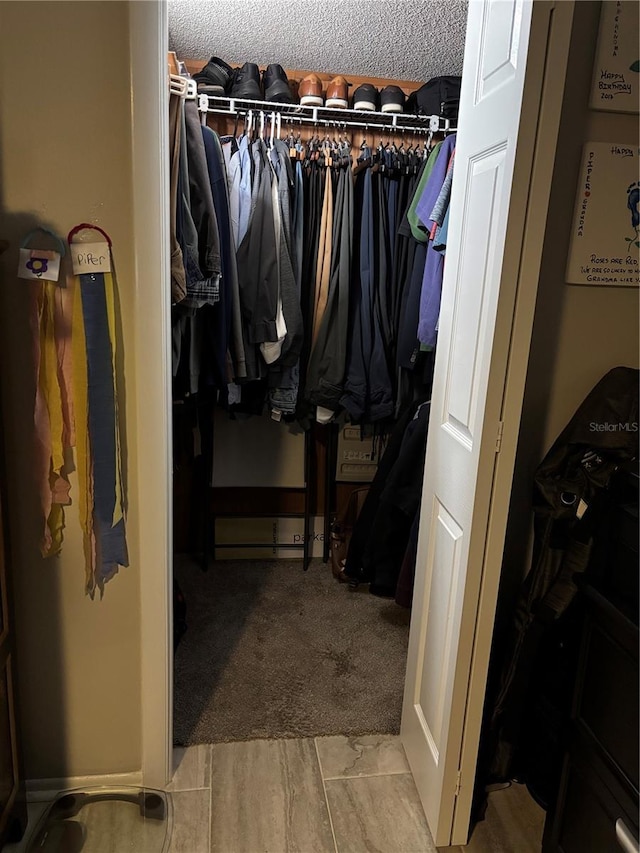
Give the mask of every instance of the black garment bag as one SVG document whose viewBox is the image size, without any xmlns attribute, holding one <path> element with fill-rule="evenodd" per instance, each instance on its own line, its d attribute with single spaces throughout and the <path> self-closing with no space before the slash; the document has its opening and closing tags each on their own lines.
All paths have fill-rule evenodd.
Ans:
<svg viewBox="0 0 640 853">
<path fill-rule="evenodd" d="M 544 657 L 544 650 L 551 646 L 546 639 L 570 605 L 577 591 L 576 577 L 585 571 L 590 558 L 592 538 L 603 497 L 618 466 L 638 457 L 638 370 L 619 366 L 606 374 L 589 394 L 555 442 L 536 471 L 534 479 L 534 547 L 531 569 L 524 582 L 516 607 L 508 650 L 504 656 L 498 694 L 492 707 L 489 726 L 490 762 L 488 782 L 506 781 L 516 777 L 526 780 L 531 751 L 526 744 L 539 734 L 529 726 L 537 725 L 525 711 L 535 699 L 536 683 L 533 673 L 549 671 L 555 664 L 553 659 Z"/>
</svg>

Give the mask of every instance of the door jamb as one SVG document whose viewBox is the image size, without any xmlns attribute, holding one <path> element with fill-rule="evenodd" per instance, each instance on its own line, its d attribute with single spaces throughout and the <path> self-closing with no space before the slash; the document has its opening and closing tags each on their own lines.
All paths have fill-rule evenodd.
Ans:
<svg viewBox="0 0 640 853">
<path fill-rule="evenodd" d="M 168 13 L 166 0 L 139 2 L 129 2 L 132 133 L 132 170 L 134 201 L 134 233 L 136 282 L 135 355 L 139 547 L 140 597 L 142 779 L 145 786 L 164 788 L 172 776 L 173 625 L 172 614 L 172 431 L 169 185 L 169 146 L 167 80 Z"/>
</svg>

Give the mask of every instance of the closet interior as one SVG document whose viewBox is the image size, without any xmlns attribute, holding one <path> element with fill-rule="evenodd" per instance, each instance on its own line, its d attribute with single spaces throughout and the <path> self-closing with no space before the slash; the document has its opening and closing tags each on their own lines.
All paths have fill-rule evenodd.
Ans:
<svg viewBox="0 0 640 853">
<path fill-rule="evenodd" d="M 452 104 L 420 83 L 349 77 L 353 98 L 371 97 L 368 109 L 331 108 L 317 94 L 304 104 L 305 82 L 314 77 L 327 92 L 334 84 L 329 75 L 283 71 L 291 97 L 272 102 L 207 90 L 207 67 L 224 67 L 224 61 L 183 61 L 170 53 L 173 401 L 176 553 L 196 555 L 176 559 L 176 739 L 183 744 L 204 739 L 397 732 L 399 728 L 421 486 L 454 153 L 459 78 L 448 78 Z M 220 720 L 226 692 L 237 695 L 239 677 L 252 684 L 240 711 L 230 711 L 232 726 Z M 279 702 L 256 684 L 282 677 L 289 707 L 284 717 Z M 266 643 L 270 672 L 250 674 L 260 644 Z M 376 104 L 375 90 L 390 91 L 401 104 Z M 293 644 L 299 657 L 276 675 L 276 661 L 286 658 Z M 252 619 L 281 623 L 266 638 Z M 302 662 L 317 670 L 317 693 L 311 690 Z M 247 677 L 231 673 L 229 661 L 238 658 Z M 223 635 L 228 661 L 218 660 Z M 200 615 L 207 625 L 196 638 Z"/>
<path fill-rule="evenodd" d="M 228 473 L 225 461 L 240 419 L 267 412 L 275 423 L 282 420 L 297 428 L 298 439 L 286 439 L 284 453 L 302 460 L 303 506 L 298 508 L 305 522 L 297 545 L 289 541 L 287 549 L 302 549 L 305 569 L 310 558 L 312 481 L 323 482 L 315 496 L 316 512 L 323 516 L 323 559 L 329 558 L 330 520 L 336 501 L 333 471 L 339 454 L 353 463 L 341 466 L 344 481 L 369 478 L 377 441 L 362 442 L 353 428 L 336 441 L 335 414 L 342 411 L 362 432 L 367 428 L 383 440 L 389 425 L 415 394 L 430 382 L 433 342 L 425 343 L 421 354 L 414 325 L 424 265 L 421 251 L 413 264 L 415 240 L 402 216 L 424 170 L 434 134 L 455 130 L 448 118 L 372 113 L 197 95 L 200 118 L 222 134 L 224 155 L 231 139 L 249 140 L 255 156 L 256 143 L 291 160 L 280 197 L 287 199 L 285 249 L 276 259 L 270 233 L 251 234 L 240 249 L 248 211 L 233 209 L 239 198 L 231 198 L 231 217 L 239 217 L 230 239 L 237 256 L 231 278 L 242 286 L 217 307 L 218 313 L 232 316 L 230 328 L 211 330 L 210 316 L 182 314 L 174 327 L 178 351 L 188 339 L 191 359 L 194 338 L 208 329 L 224 339 L 218 350 L 217 376 L 205 378 L 236 423 L 232 432 L 219 417 L 219 450 L 203 447 L 204 467 L 222 480 L 228 502 L 230 489 L 244 486 L 237 470 Z M 265 352 L 270 343 L 261 341 L 257 357 L 254 352 L 255 317 L 246 317 L 262 310 L 288 324 L 279 357 Z M 372 273 L 359 294 L 350 283 L 364 239 Z M 202 540 L 205 563 L 211 550 L 233 547 L 215 537 L 216 525 L 206 524 Z M 355 179 L 355 197 L 352 176 L 366 170 L 376 178 L 374 199 L 364 180 Z M 262 425 L 252 438 L 268 444 L 279 430 Z M 258 495 L 259 511 L 281 501 L 284 495 Z M 189 364 L 188 396 L 199 386 L 198 367 Z M 258 459 L 248 478 L 261 487 Z M 175 361 L 179 399 L 182 395 L 179 351 Z M 267 277 L 262 282 L 251 282 L 251 265 Z M 238 511 L 228 506 L 213 509 L 216 516 Z M 368 205 L 366 228 L 359 221 L 364 205 Z M 226 343 L 231 365 L 222 363 Z M 415 222 L 411 225 L 422 241 L 424 236 Z M 282 285 L 282 315 L 273 307 L 279 304 Z M 232 382 L 219 380 L 226 369 Z M 311 429 L 315 424 L 330 426 L 325 430 Z M 355 449 L 343 449 L 348 437 Z M 337 504 L 349 492 L 342 488 Z M 228 164 L 238 177 L 237 163 Z M 249 493 L 238 496 L 244 503 Z"/>
<path fill-rule="evenodd" d="M 195 59 L 169 53 L 171 186 L 175 601 L 174 740 L 177 745 L 260 739 L 399 733 L 418 533 L 418 520 L 456 144 L 460 77 L 423 82 L 245 65 L 235 69 L 218 57 Z M 531 814 L 531 850 L 539 849 L 541 817 L 523 786 L 515 786 L 521 814 Z M 398 111 L 383 111 L 381 92 L 398 89 Z M 274 78 L 288 87 L 284 97 L 268 100 L 266 92 Z M 374 108 L 362 109 L 363 91 Z"/>
</svg>

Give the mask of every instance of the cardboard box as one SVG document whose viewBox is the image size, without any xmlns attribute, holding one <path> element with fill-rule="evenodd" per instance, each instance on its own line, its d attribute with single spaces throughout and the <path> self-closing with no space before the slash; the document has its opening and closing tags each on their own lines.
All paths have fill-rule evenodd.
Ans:
<svg viewBox="0 0 640 853">
<path fill-rule="evenodd" d="M 265 518 L 245 517 L 221 518 L 215 520 L 216 549 L 214 553 L 215 559 L 298 559 L 303 560 L 303 548 L 287 548 L 287 545 L 299 545 L 303 544 L 304 528 L 304 519 L 295 517 L 271 517 Z M 310 556 L 321 558 L 323 554 L 324 530 L 324 517 L 316 516 L 311 518 L 310 536 L 312 543 Z M 243 547 L 243 545 L 263 545 L 264 547 Z M 228 547 L 218 547 L 224 545 Z"/>
</svg>

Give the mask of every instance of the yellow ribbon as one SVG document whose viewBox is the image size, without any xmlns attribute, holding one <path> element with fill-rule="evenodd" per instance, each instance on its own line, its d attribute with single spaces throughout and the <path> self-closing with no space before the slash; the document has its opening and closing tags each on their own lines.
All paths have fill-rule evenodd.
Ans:
<svg viewBox="0 0 640 853">
<path fill-rule="evenodd" d="M 73 308 L 73 334 L 72 339 L 74 400 L 76 435 L 76 459 L 79 487 L 79 510 L 80 522 L 83 533 L 83 545 L 85 560 L 85 589 L 92 597 L 95 590 L 95 567 L 96 563 L 95 540 L 93 525 L 93 481 L 88 421 L 88 383 L 86 357 L 86 348 L 81 295 L 79 283 L 74 277 L 72 285 L 74 289 Z"/>
</svg>

